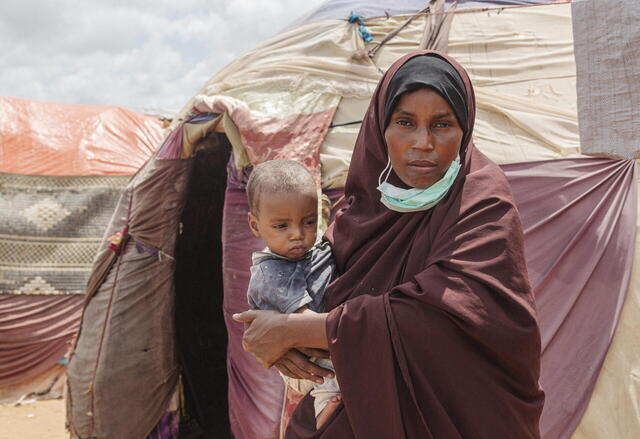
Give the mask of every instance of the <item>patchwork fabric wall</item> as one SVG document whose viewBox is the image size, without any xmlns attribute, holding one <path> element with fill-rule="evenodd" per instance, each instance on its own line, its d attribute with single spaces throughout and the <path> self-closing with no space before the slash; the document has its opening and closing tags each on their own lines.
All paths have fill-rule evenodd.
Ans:
<svg viewBox="0 0 640 439">
<path fill-rule="evenodd" d="M 88 106 L 45 103 L 0 97 L 0 335 L 0 402 L 14 402 L 27 394 L 60 396 L 60 384 L 71 340 L 77 330 L 84 301 L 84 293 L 95 255 L 101 243 L 117 202 L 130 177 L 147 159 L 163 135 L 160 120 L 115 107 Z"/>
<path fill-rule="evenodd" d="M 525 227 L 527 260 L 538 303 L 543 340 L 542 381 L 548 396 L 541 429 L 545 438 L 634 437 L 640 434 L 640 418 L 637 407 L 640 348 L 633 340 L 640 314 L 640 291 L 638 287 L 637 174 L 635 161 L 586 156 L 582 143 L 577 95 L 572 6 L 568 1 L 459 1 L 447 37 L 448 52 L 468 70 L 476 90 L 479 109 L 474 140 L 480 149 L 503 167 L 512 185 Z M 424 7 L 424 2 L 364 2 L 333 0 L 272 39 L 249 51 L 216 74 L 184 108 L 174 123 L 175 130 L 153 163 L 144 168 L 151 174 L 137 177 L 137 187 L 153 191 L 144 184 L 165 185 L 150 172 L 163 161 L 175 160 L 176 165 L 193 154 L 193 140 L 208 130 L 225 132 L 234 150 L 225 197 L 223 230 L 224 316 L 228 331 L 229 416 L 234 438 L 277 437 L 295 403 L 295 396 L 285 392 L 276 372 L 264 369 L 241 348 L 242 325 L 232 321 L 231 314 L 248 308 L 246 293 L 251 252 L 263 246 L 246 227 L 246 200 L 242 168 L 271 158 L 286 157 L 301 160 L 317 175 L 323 191 L 339 191 L 343 187 L 359 125 L 372 93 L 383 71 L 398 57 L 420 46 L 429 24 L 445 13 L 413 15 Z M 175 375 L 170 358 L 173 347 L 163 330 L 165 382 L 157 371 L 145 382 L 162 389 L 162 401 L 147 392 L 144 400 L 126 401 L 145 420 L 139 431 L 147 431 L 163 416 L 161 426 L 167 424 L 164 404 Z M 97 258 L 91 288 L 96 292 L 95 315 L 100 307 L 131 313 L 125 302 L 116 303 L 121 291 L 96 274 L 108 273 L 117 256 Z M 78 431 L 92 432 L 123 427 L 107 424 L 114 414 L 127 412 L 103 399 L 102 414 L 91 421 L 81 405 L 71 414 L 78 420 Z M 81 367 L 74 371 L 81 385 L 72 391 L 84 402 L 83 389 L 108 372 L 123 351 L 116 347 L 97 356 L 95 377 L 83 376 Z M 148 244 L 143 237 L 145 222 L 140 220 L 128 238 Z M 118 334 L 117 319 L 104 317 L 105 334 Z M 117 248 L 126 257 L 137 256 L 133 247 Z M 80 346 L 90 346 L 97 333 L 89 332 Z M 606 145 L 596 144 L 588 153 L 606 153 Z M 198 119 L 198 113 L 216 113 L 215 119 Z M 89 347 L 78 360 L 90 362 Z M 361 16 L 347 21 L 346 9 Z M 119 217 L 112 220 L 112 233 L 122 221 Z M 196 115 L 191 127 L 181 123 Z M 161 298 L 152 298 L 168 303 L 166 288 Z M 159 240 L 150 247 L 164 251 Z M 138 297 L 129 290 L 132 305 Z M 106 302 L 116 297 L 113 307 Z M 171 227 L 178 228 L 171 216 Z"/>
<path fill-rule="evenodd" d="M 542 424 L 544 438 L 567 438 L 577 429 L 576 437 L 590 437 L 596 428 L 621 437 L 630 432 L 640 433 L 640 418 L 633 410 L 637 385 L 632 372 L 640 363 L 639 353 L 616 328 L 634 327 L 630 319 L 638 293 L 630 273 L 638 257 L 635 249 L 637 180 L 634 161 L 592 159 L 584 153 L 605 154 L 608 146 L 600 142 L 586 152 L 581 146 L 576 87 L 577 78 L 571 2 L 458 2 L 448 37 L 448 53 L 464 65 L 474 84 L 479 107 L 474 142 L 484 153 L 503 166 L 514 187 L 527 231 L 527 255 L 540 309 L 540 319 L 545 341 L 542 378 L 548 397 Z M 309 94 L 340 96 L 339 103 L 318 152 L 323 189 L 343 187 L 353 145 L 372 92 L 383 71 L 399 56 L 420 46 L 429 16 L 413 14 L 425 5 L 398 4 L 404 15 L 394 15 L 375 2 L 365 5 L 355 2 L 330 1 L 286 31 L 242 56 L 215 75 L 182 111 L 224 111 L 234 121 L 233 111 L 215 105 L 237 89 L 259 94 L 243 97 L 248 103 L 266 100 L 271 90 L 286 84 L 292 95 L 304 100 Z M 245 306 L 243 294 L 251 251 L 259 249 L 240 221 L 229 221 L 225 231 L 225 299 L 228 304 L 230 404 L 232 428 L 237 438 L 255 437 L 251 425 L 259 425 L 262 431 L 277 431 L 282 388 L 278 377 L 249 359 L 240 347 L 242 328 L 231 320 L 229 315 Z M 234 147 L 237 166 L 261 156 L 260 145 L 245 134 Z M 232 218 L 243 210 L 240 196 L 229 193 L 224 218 Z M 588 409 L 589 401 L 610 401 L 615 393 L 616 403 L 607 408 L 609 420 Z M 347 4 L 357 13 L 363 7 L 361 20 L 347 21 L 346 16 L 331 16 Z M 269 116 L 284 120 L 286 112 L 273 108 Z M 256 380 L 263 384 L 258 392 L 245 384 Z M 612 422 L 619 410 L 625 412 L 625 422 Z M 244 161 L 237 158 L 237 151 L 245 151 Z M 372 39 L 365 42 L 363 28 Z M 285 130 L 298 130 L 294 122 Z M 615 334 L 614 351 L 608 350 Z M 615 259 L 615 271 L 607 264 Z M 615 353 L 623 345 L 627 353 Z M 237 122 L 238 129 L 251 126 Z M 255 106 L 255 118 L 262 110 Z"/>
</svg>

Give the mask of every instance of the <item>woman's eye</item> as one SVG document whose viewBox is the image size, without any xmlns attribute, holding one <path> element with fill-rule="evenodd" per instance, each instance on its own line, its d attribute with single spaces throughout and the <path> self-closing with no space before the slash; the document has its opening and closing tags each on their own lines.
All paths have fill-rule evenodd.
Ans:
<svg viewBox="0 0 640 439">
<path fill-rule="evenodd" d="M 410 126 L 411 124 L 411 122 L 405 119 L 399 119 L 395 122 L 399 125 L 402 126 Z"/>
<path fill-rule="evenodd" d="M 446 128 L 451 126 L 452 125 L 448 122 L 437 122 L 435 125 L 436 128 Z"/>
</svg>

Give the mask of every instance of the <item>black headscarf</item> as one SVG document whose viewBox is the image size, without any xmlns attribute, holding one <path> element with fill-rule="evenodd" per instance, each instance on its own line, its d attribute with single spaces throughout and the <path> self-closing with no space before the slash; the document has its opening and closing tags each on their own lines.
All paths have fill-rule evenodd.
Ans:
<svg viewBox="0 0 640 439">
<path fill-rule="evenodd" d="M 465 92 L 465 86 L 459 74 L 452 65 L 441 58 L 436 56 L 423 55 L 412 58 L 399 68 L 390 82 L 386 97 L 384 111 L 384 128 L 386 129 L 394 109 L 402 94 L 424 87 L 429 87 L 434 89 L 447 101 L 454 111 L 463 132 L 467 132 L 467 106 Z"/>
</svg>

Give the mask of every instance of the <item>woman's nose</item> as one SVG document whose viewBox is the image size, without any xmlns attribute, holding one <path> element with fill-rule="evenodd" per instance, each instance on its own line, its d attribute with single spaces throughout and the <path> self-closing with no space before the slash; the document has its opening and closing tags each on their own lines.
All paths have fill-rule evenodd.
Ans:
<svg viewBox="0 0 640 439">
<path fill-rule="evenodd" d="M 423 128 L 424 129 L 419 129 L 415 131 L 415 136 L 414 141 L 412 145 L 413 148 L 423 150 L 430 150 L 434 149 L 432 136 L 429 129 Z"/>
</svg>

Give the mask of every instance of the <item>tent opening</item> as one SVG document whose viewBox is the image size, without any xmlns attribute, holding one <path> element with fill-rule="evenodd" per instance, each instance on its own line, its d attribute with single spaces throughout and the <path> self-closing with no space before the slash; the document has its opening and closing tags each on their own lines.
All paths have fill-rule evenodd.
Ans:
<svg viewBox="0 0 640 439">
<path fill-rule="evenodd" d="M 226 360 L 227 348 L 227 333 L 223 316 L 222 232 L 223 210 L 227 178 L 227 165 L 231 152 L 231 145 L 225 133 L 208 132 L 198 143 L 191 176 L 188 187 L 186 203 L 181 219 L 180 232 L 176 244 L 175 305 L 176 338 L 181 369 L 184 409 L 180 431 L 180 438 L 213 437 L 231 437 L 228 415 L 227 388 L 228 384 Z"/>
</svg>

